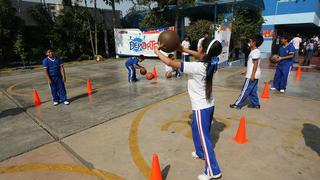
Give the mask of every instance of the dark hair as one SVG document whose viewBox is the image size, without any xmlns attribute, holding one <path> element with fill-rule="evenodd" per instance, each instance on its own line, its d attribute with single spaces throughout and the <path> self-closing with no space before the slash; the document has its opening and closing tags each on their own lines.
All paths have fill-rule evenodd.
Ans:
<svg viewBox="0 0 320 180">
<path fill-rule="evenodd" d="M 209 32 L 208 31 L 204 31 L 203 34 L 203 36 L 207 34 L 208 36 L 209 34 Z"/>
<path fill-rule="evenodd" d="M 139 55 L 139 59 L 142 60 L 146 59 L 145 58 L 144 55 Z"/>
<path fill-rule="evenodd" d="M 211 97 L 212 93 L 212 82 L 213 74 L 216 72 L 212 70 L 209 73 L 212 58 L 216 57 L 220 55 L 222 51 L 222 47 L 221 43 L 217 40 L 215 41 L 214 41 L 209 50 L 206 54 L 202 60 L 207 66 L 206 71 L 205 84 L 206 94 L 206 98 L 208 101 Z M 203 41 L 202 46 L 205 53 L 209 47 L 208 47 L 212 41 L 210 38 L 205 38 Z"/>
<path fill-rule="evenodd" d="M 282 39 L 286 39 L 288 42 L 289 40 L 290 39 L 288 35 L 284 35 L 280 38 Z"/>
<path fill-rule="evenodd" d="M 53 52 L 55 51 L 51 48 L 48 48 L 45 53 L 47 56 L 49 52 Z"/>
<path fill-rule="evenodd" d="M 254 41 L 256 45 L 256 47 L 259 47 L 263 42 L 264 41 L 263 36 L 259 35 L 255 35 L 250 38 L 250 39 Z"/>
<path fill-rule="evenodd" d="M 170 54 L 169 53 L 168 58 L 173 59 L 174 58 L 174 54 Z"/>
</svg>

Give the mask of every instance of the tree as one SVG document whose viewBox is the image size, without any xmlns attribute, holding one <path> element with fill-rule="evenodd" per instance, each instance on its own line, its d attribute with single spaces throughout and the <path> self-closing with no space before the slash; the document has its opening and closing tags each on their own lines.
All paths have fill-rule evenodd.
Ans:
<svg viewBox="0 0 320 180">
<path fill-rule="evenodd" d="M 102 0 L 107 4 L 105 5 L 110 5 L 112 8 L 112 16 L 113 14 L 112 18 L 113 24 L 113 28 L 116 28 L 117 27 L 116 16 L 115 3 L 119 3 L 118 4 L 124 0 Z"/>
<path fill-rule="evenodd" d="M 10 0 L 0 0 L 0 59 L 1 65 L 4 65 L 8 63 L 10 59 L 12 59 L 16 57 L 16 55 L 14 49 L 14 43 L 16 42 L 16 38 L 19 32 L 23 26 L 23 22 L 16 14 L 16 9 L 12 7 Z"/>
<path fill-rule="evenodd" d="M 24 68 L 25 66 L 25 61 L 27 57 L 27 53 L 25 49 L 25 45 L 24 38 L 22 35 L 22 34 L 19 33 L 17 36 L 16 40 L 14 44 L 14 52 L 19 56 L 22 61 Z"/>
<path fill-rule="evenodd" d="M 164 27 L 169 26 L 169 23 L 160 15 L 155 12 L 151 11 L 153 12 L 151 12 L 145 16 L 143 20 L 139 23 L 139 27 L 142 29 L 149 29 L 157 27 Z"/>
<path fill-rule="evenodd" d="M 212 29 L 213 22 L 206 20 L 199 20 L 189 25 L 191 26 L 186 27 L 186 33 L 190 36 L 191 40 L 197 40 L 201 38 L 204 32 L 208 31 L 210 35 L 211 34 L 214 33 L 214 29 Z"/>
<path fill-rule="evenodd" d="M 234 41 L 240 41 L 247 38 L 260 32 L 262 24 L 264 23 L 264 20 L 261 14 L 261 12 L 254 9 L 246 8 L 241 7 L 241 8 L 236 9 L 234 17 L 234 21 L 232 25 L 232 34 Z"/>
</svg>

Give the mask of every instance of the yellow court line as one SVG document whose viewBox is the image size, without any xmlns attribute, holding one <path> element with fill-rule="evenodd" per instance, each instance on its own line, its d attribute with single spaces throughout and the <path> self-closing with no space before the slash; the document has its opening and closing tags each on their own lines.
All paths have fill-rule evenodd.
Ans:
<svg viewBox="0 0 320 180">
<path fill-rule="evenodd" d="M 186 92 L 170 98 L 156 103 L 148 106 L 139 112 L 133 120 L 131 125 L 129 137 L 129 141 L 130 151 L 135 164 L 146 179 L 148 179 L 151 168 L 150 167 L 145 160 L 140 151 L 138 141 L 138 129 L 139 125 L 141 122 L 145 113 L 159 104 L 177 97 L 180 96 L 188 94 Z M 247 123 L 250 124 L 258 126 L 264 128 L 270 128 L 274 129 L 279 132 L 285 133 L 298 137 L 303 137 L 302 133 L 297 130 L 289 130 L 273 127 L 272 125 L 256 122 L 258 121 L 247 120 Z M 219 115 L 215 114 L 214 117 L 225 124 L 227 128 L 231 126 L 231 124 L 230 120 L 233 121 L 239 121 L 240 117 L 239 118 L 235 118 L 233 117 L 229 119 L 227 119 Z M 175 121 L 173 122 L 169 122 L 160 128 L 163 130 L 166 129 L 173 123 L 185 123 L 180 121 L 179 121 Z"/>
<path fill-rule="evenodd" d="M 28 82 L 32 80 L 33 79 L 28 79 L 30 80 L 26 80 L 15 84 L 10 86 L 7 88 L 7 92 L 11 95 L 18 96 L 26 97 L 30 97 L 33 96 L 32 92 L 26 94 L 22 93 L 15 92 L 14 89 L 17 86 Z M 85 80 L 76 78 L 70 78 L 71 81 L 75 81 L 86 82 Z"/>
<path fill-rule="evenodd" d="M 142 120 L 145 113 L 159 104 L 173 99 L 179 97 L 183 95 L 186 95 L 186 93 L 182 93 L 182 94 L 177 95 L 167 99 L 160 101 L 157 102 L 146 107 L 139 112 L 133 120 L 131 126 L 129 136 L 129 146 L 132 157 L 134 161 L 134 162 L 144 177 L 147 179 L 149 178 L 150 171 L 151 169 L 149 165 L 147 163 L 142 155 L 139 147 L 138 138 L 138 128 Z"/>
<path fill-rule="evenodd" d="M 77 173 L 85 175 L 94 176 L 101 179 L 106 180 L 123 180 L 125 179 L 121 177 L 111 173 L 98 169 L 90 169 L 86 167 L 78 165 L 68 164 L 56 164 L 36 163 L 31 163 L 33 164 L 28 164 L 20 165 L 5 167 L 0 167 L 0 174 L 15 173 L 21 172 L 36 171 L 59 171 L 71 173 Z"/>
</svg>

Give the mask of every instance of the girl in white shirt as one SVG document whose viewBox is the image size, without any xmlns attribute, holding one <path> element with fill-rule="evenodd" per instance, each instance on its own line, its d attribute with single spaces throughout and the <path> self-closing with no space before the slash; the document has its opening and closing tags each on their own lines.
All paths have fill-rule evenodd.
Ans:
<svg viewBox="0 0 320 180">
<path fill-rule="evenodd" d="M 185 36 L 183 42 L 182 40 L 182 44 L 181 44 L 184 48 L 189 49 L 190 49 L 191 44 L 190 41 L 189 37 L 187 36 Z M 182 53 L 183 57 L 183 61 L 186 62 L 190 62 L 190 57 L 189 53 L 183 52 Z"/>
<path fill-rule="evenodd" d="M 217 69 L 219 59 L 218 57 L 222 51 L 222 46 L 220 42 L 216 40 L 210 40 L 207 38 L 202 42 L 203 52 L 199 52 L 187 49 L 181 46 L 178 50 L 190 54 L 201 61 L 195 62 L 179 62 L 173 61 L 161 53 L 159 47 L 161 50 L 161 43 L 158 48 L 155 48 L 155 52 L 165 64 L 174 68 L 179 68 L 183 73 L 188 74 L 188 92 L 191 101 L 193 113 L 192 131 L 194 144 L 195 148 L 195 152 L 192 153 L 193 157 L 203 159 L 205 160 L 205 165 L 204 174 L 200 174 L 197 179 L 201 180 L 220 179 L 222 176 L 213 148 L 210 133 L 214 110 L 214 99 L 212 93 L 212 78 Z"/>
</svg>

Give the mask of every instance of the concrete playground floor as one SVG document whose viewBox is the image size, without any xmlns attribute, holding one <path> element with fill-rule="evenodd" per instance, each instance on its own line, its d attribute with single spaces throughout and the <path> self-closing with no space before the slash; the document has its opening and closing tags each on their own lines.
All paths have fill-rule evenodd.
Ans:
<svg viewBox="0 0 320 180">
<path fill-rule="evenodd" d="M 195 180 L 199 174 L 203 172 L 204 161 L 193 159 L 190 152 L 194 151 L 190 125 L 192 116 L 190 101 L 186 91 L 186 77 L 166 79 L 164 75 L 164 67 L 158 60 L 147 60 L 143 63 L 150 72 L 155 65 L 159 75 L 158 79 L 149 81 L 138 75 L 140 81 L 134 84 L 127 84 L 127 73 L 124 67 L 124 60 L 108 62 L 106 61 L 97 63 L 92 61 L 66 65 L 67 80 L 66 87 L 71 104 L 67 106 L 63 105 L 53 106 L 46 81 L 41 69 L 28 72 L 1 73 L 0 85 L 0 179 L 8 180 L 45 179 L 83 180 L 90 179 L 139 180 L 148 179 L 153 153 L 158 154 L 163 177 L 168 180 Z M 233 103 L 238 96 L 244 79 L 239 73 L 244 68 L 234 67 L 226 67 L 215 73 L 213 90 L 216 101 L 212 134 L 212 140 L 215 147 L 216 156 L 223 174 L 223 180 L 249 180 L 253 179 L 270 180 L 291 180 L 300 179 L 315 180 L 320 178 L 320 81 L 318 72 L 302 72 L 301 80 L 295 80 L 295 71 L 290 75 L 287 93 L 270 92 L 271 99 L 260 99 L 262 108 L 258 110 L 245 107 L 239 110 L 229 108 L 229 104 Z M 250 141 L 242 145 L 233 142 L 241 116 L 245 116 L 247 137 Z M 263 76 L 259 83 L 259 94 L 261 94 L 265 82 L 272 80 L 275 71 L 271 69 L 262 69 Z M 37 90 L 43 104 L 37 107 L 33 106 L 33 89 Z M 87 78 L 91 81 L 95 92 L 89 97 L 86 91 Z"/>
</svg>

